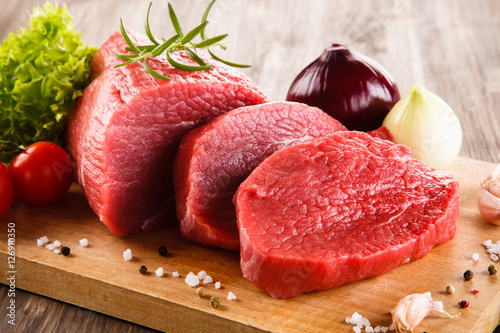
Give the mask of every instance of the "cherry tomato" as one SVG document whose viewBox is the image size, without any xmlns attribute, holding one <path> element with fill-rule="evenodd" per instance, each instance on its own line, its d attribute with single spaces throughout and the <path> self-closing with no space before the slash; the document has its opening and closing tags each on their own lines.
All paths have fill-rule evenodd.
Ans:
<svg viewBox="0 0 500 333">
<path fill-rule="evenodd" d="M 2 163 L 0 163 L 0 218 L 7 212 L 11 205 L 14 197 L 14 188 L 13 183 L 10 176 L 8 168 Z"/>
<path fill-rule="evenodd" d="M 68 192 L 73 180 L 73 164 L 71 159 L 64 149 L 53 143 L 41 141 L 28 146 L 26 150 L 15 157 L 9 166 L 9 170 L 14 184 L 15 194 L 19 199 L 26 203 L 33 205 L 47 205 L 56 201 Z"/>
</svg>

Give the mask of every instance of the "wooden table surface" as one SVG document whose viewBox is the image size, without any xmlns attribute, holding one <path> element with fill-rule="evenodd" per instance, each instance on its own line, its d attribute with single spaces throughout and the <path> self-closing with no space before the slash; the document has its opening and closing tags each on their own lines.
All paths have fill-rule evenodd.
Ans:
<svg viewBox="0 0 500 333">
<path fill-rule="evenodd" d="M 500 1 L 492 0 L 473 1 L 463 0 L 388 1 L 294 0 L 218 0 L 212 10 L 207 31 L 211 35 L 227 32 L 231 41 L 226 52 L 220 55 L 230 60 L 252 64 L 251 68 L 242 70 L 275 100 L 283 100 L 292 81 L 302 68 L 318 57 L 324 48 L 332 43 L 344 44 L 377 60 L 391 72 L 403 96 L 414 82 L 420 82 L 447 101 L 454 109 L 461 121 L 464 133 L 461 156 L 492 162 L 499 163 L 500 145 L 500 21 Z M 153 332 L 150 329 L 68 304 L 19 290 L 16 294 L 16 302 L 19 306 L 17 325 L 15 331 L 6 323 L 5 314 L 8 299 L 6 286 L 0 285 L 0 332 Z M 148 0 L 65 0 L 75 19 L 75 28 L 83 33 L 83 39 L 89 44 L 99 46 L 118 28 L 119 18 L 123 18 L 126 28 L 142 31 Z M 34 5 L 43 3 L 43 0 L 16 0 L 3 2 L 0 14 L 0 40 L 4 39 L 9 33 L 27 25 L 28 15 Z M 187 29 L 198 24 L 208 0 L 170 0 L 181 22 Z M 154 1 L 151 24 L 155 36 L 170 37 L 173 31 L 168 18 L 167 1 Z"/>
</svg>

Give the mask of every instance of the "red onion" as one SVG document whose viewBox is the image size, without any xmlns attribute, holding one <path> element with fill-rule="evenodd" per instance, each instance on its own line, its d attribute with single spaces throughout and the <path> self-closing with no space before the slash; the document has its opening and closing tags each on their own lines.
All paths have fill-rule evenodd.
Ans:
<svg viewBox="0 0 500 333">
<path fill-rule="evenodd" d="M 305 68 L 294 80 L 288 92 L 286 100 L 304 103 L 321 109 L 339 121 L 350 130 L 369 131 L 380 127 L 385 117 L 392 107 L 400 98 L 399 91 L 389 72 L 373 59 L 356 52 L 352 52 L 347 48 L 338 44 L 334 44 L 325 49 L 321 56 Z"/>
</svg>

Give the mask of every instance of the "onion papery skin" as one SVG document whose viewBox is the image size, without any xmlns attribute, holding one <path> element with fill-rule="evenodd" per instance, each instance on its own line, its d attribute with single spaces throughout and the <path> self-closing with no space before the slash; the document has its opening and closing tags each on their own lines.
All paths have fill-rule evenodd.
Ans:
<svg viewBox="0 0 500 333">
<path fill-rule="evenodd" d="M 386 115 L 400 98 L 399 90 L 389 72 L 376 61 L 360 53 L 351 51 L 343 45 L 335 44 L 325 49 L 321 56 L 306 67 L 293 81 L 287 95 L 286 100 L 303 103 L 320 108 L 325 112 L 339 121 L 350 130 L 367 131 L 375 130 L 381 126 Z"/>
</svg>

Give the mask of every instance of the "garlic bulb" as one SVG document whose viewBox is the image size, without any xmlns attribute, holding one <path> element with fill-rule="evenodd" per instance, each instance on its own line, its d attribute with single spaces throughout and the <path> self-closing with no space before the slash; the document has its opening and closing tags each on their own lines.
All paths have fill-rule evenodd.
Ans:
<svg viewBox="0 0 500 333">
<path fill-rule="evenodd" d="M 393 323 L 398 333 L 405 333 L 412 332 L 418 325 L 431 311 L 435 311 L 443 313 L 447 315 L 451 318 L 457 317 L 460 315 L 452 316 L 443 309 L 443 304 L 439 301 L 433 302 L 430 292 L 422 294 L 412 294 L 405 297 L 399 301 L 394 309 L 393 316 Z"/>
<path fill-rule="evenodd" d="M 500 225 L 500 163 L 490 175 L 483 180 L 480 186 L 478 196 L 478 207 L 482 216 L 492 224 Z"/>
<path fill-rule="evenodd" d="M 393 107 L 384 120 L 383 124 L 391 134 L 395 143 L 407 145 L 413 152 L 413 157 L 425 163 L 434 168 L 441 169 L 449 167 L 458 156 L 462 143 L 462 131 L 460 123 L 456 115 L 452 109 L 443 99 L 427 90 L 423 85 L 414 84 L 411 88 L 409 93 Z"/>
</svg>

